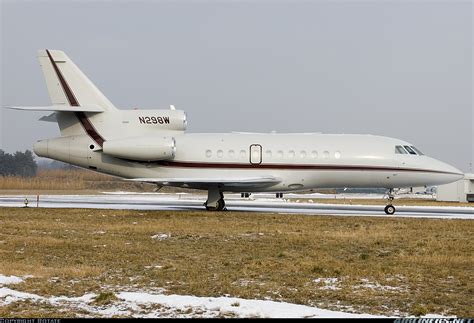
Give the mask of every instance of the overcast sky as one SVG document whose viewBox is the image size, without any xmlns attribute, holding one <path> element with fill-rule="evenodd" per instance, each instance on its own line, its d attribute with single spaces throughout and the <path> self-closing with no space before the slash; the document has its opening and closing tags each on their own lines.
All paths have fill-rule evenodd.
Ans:
<svg viewBox="0 0 474 323">
<path fill-rule="evenodd" d="M 1 1 L 1 105 L 51 105 L 36 54 L 37 48 L 63 49 L 118 108 L 166 108 L 170 103 L 187 112 L 190 132 L 268 131 L 289 132 L 365 133 L 396 137 L 413 143 L 427 154 L 468 172 L 474 158 L 473 115 L 473 5 L 471 1 L 241 1 L 187 1 L 169 2 L 157 1 L 103 2 L 81 1 Z M 0 109 L 0 148 L 10 152 L 31 148 L 36 140 L 60 135 L 57 124 L 35 121 L 44 114 Z"/>
</svg>

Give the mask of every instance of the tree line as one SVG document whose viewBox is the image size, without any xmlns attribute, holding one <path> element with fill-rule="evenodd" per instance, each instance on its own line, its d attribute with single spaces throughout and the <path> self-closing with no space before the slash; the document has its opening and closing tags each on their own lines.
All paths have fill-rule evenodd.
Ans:
<svg viewBox="0 0 474 323">
<path fill-rule="evenodd" d="M 18 151 L 13 154 L 7 153 L 0 149 L 0 176 L 13 176 L 32 177 L 36 175 L 37 169 L 37 164 L 34 158 L 33 154 L 29 149 L 24 152 L 20 152 Z"/>
</svg>

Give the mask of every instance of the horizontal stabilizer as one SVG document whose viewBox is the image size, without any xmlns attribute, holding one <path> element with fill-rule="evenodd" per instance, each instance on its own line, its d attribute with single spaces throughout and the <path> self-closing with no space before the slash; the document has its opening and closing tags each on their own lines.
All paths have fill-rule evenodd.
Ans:
<svg viewBox="0 0 474 323">
<path fill-rule="evenodd" d="M 42 116 L 39 120 L 39 121 L 52 122 L 57 122 L 56 112 L 54 112 L 46 116 Z"/>
<path fill-rule="evenodd" d="M 259 185 L 264 186 L 275 184 L 280 182 L 280 180 L 274 177 L 256 177 L 252 178 L 141 178 L 127 179 L 127 181 L 142 182 L 152 183 L 160 185 L 180 185 L 199 186 L 216 185 L 221 185 L 225 187 L 234 187 L 257 186 Z"/>
<path fill-rule="evenodd" d="M 10 106 L 5 108 L 18 110 L 35 111 L 43 111 L 66 112 L 92 112 L 97 113 L 104 112 L 104 109 L 96 105 L 80 106 L 53 105 L 53 106 L 28 107 L 14 106 Z"/>
</svg>

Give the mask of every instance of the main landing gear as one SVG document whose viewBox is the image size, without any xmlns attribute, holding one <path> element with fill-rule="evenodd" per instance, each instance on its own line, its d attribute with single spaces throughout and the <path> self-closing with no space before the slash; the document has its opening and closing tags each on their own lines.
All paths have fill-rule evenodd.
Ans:
<svg viewBox="0 0 474 323">
<path fill-rule="evenodd" d="M 388 215 L 392 215 L 394 214 L 396 210 L 394 206 L 392 205 L 394 198 L 394 196 L 393 189 L 390 189 L 388 195 L 388 204 L 384 209 L 385 213 Z"/>
<path fill-rule="evenodd" d="M 208 211 L 221 211 L 226 210 L 225 205 L 224 196 L 223 194 L 217 186 L 213 186 L 215 187 L 210 187 L 208 190 L 208 196 L 207 200 L 204 204 L 204 205 Z"/>
</svg>

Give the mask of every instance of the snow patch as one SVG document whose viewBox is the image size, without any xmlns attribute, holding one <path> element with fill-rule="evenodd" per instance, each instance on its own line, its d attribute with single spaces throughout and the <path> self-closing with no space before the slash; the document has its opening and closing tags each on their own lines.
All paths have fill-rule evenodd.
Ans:
<svg viewBox="0 0 474 323">
<path fill-rule="evenodd" d="M 18 301 L 27 300 L 47 303 L 59 307 L 66 307 L 71 310 L 81 310 L 89 313 L 106 317 L 121 315 L 137 317 L 220 317 L 224 316 L 233 317 L 303 318 L 308 317 L 332 317 L 344 318 L 359 317 L 376 317 L 368 314 L 357 314 L 326 310 L 309 306 L 264 300 L 251 300 L 229 297 L 201 297 L 182 295 L 175 295 L 153 294 L 146 292 L 121 292 L 115 295 L 120 299 L 107 306 L 94 305 L 93 300 L 97 294 L 89 293 L 79 297 L 55 296 L 49 298 L 34 294 L 16 291 L 3 286 L 0 290 L 0 305 L 7 305 Z"/>
<path fill-rule="evenodd" d="M 398 291 L 396 292 L 402 291 L 406 291 L 406 287 L 403 286 L 397 287 L 386 285 L 381 285 L 380 283 L 376 282 L 372 282 L 368 279 L 362 278 L 364 279 L 361 279 L 362 284 L 354 287 L 354 289 L 358 289 L 362 288 L 369 289 L 384 291 Z"/>
<path fill-rule="evenodd" d="M 148 266 L 144 266 L 145 269 L 151 269 L 153 268 L 160 269 L 164 267 L 160 265 L 150 265 Z"/>
<path fill-rule="evenodd" d="M 16 276 L 5 276 L 0 274 L 0 285 L 16 284 L 20 283 L 24 281 L 25 280 L 21 278 Z M 31 276 L 29 276 L 25 278 L 29 278 Z"/>
<path fill-rule="evenodd" d="M 79 297 L 56 296 L 48 297 L 13 290 L 4 286 L 0 291 L 0 306 L 9 304 L 18 301 L 28 300 L 40 303 L 48 303 L 53 306 L 74 311 L 84 312 L 91 316 L 108 317 L 120 316 L 149 318 L 158 317 L 187 318 L 200 317 L 238 317 L 243 318 L 252 317 L 275 318 L 363 318 L 384 317 L 367 314 L 359 314 L 327 310 L 309 306 L 266 300 L 245 299 L 225 296 L 221 297 L 201 297 L 182 295 L 163 295 L 163 290 L 156 294 L 152 294 L 148 292 L 120 292 L 116 294 L 118 299 L 107 305 L 96 305 L 93 301 L 97 295 L 92 292 Z M 429 314 L 423 317 L 435 318 L 444 317 L 436 314 Z M 317 282 L 324 282 L 327 280 L 320 280 Z"/>
<path fill-rule="evenodd" d="M 320 286 L 319 289 L 326 290 L 337 290 L 341 289 L 339 286 L 340 282 L 338 278 L 317 278 L 312 281 Z"/>
<path fill-rule="evenodd" d="M 22 292 L 16 291 L 9 288 L 3 287 L 1 288 L 0 289 L 0 304 L 3 305 L 7 305 L 14 302 L 27 299 L 39 301 L 37 300 L 43 300 L 44 298 L 40 296 L 33 294 Z"/>
<path fill-rule="evenodd" d="M 178 295 L 165 295 L 136 292 L 122 292 L 116 295 L 121 300 L 135 304 L 159 304 L 180 313 L 177 317 L 194 317 L 194 312 L 205 317 L 215 317 L 230 314 L 240 317 L 290 318 L 319 317 L 336 317 L 340 318 L 361 317 L 377 317 L 366 314 L 357 314 L 326 310 L 308 306 L 281 302 L 262 300 L 248 300 L 239 298 L 227 297 L 201 297 Z"/>
<path fill-rule="evenodd" d="M 172 234 L 170 234 L 160 233 L 156 234 L 150 237 L 153 239 L 161 241 L 168 239 L 171 235 Z"/>
</svg>

